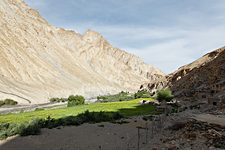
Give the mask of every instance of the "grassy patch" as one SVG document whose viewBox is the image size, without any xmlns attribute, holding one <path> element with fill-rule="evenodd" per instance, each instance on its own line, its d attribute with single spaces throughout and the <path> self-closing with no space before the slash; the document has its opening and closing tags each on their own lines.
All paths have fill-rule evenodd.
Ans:
<svg viewBox="0 0 225 150">
<path fill-rule="evenodd" d="M 139 115 L 143 115 L 152 114 L 155 110 L 153 106 L 149 105 L 139 105 L 139 101 L 144 99 L 147 100 L 152 100 L 149 98 L 141 98 L 143 99 L 138 99 L 130 101 L 117 102 L 101 103 L 96 103 L 88 105 L 81 105 L 62 109 L 48 110 L 42 110 L 30 112 L 26 112 L 17 114 L 0 115 L 0 139 L 3 139 L 13 135 L 19 135 L 23 136 L 40 134 L 42 128 L 56 128 L 62 126 L 76 125 L 80 125 L 84 123 L 94 123 L 105 122 L 110 121 L 111 122 L 115 121 L 124 117 Z"/>
<path fill-rule="evenodd" d="M 35 119 L 31 121 L 22 123 L 20 124 L 10 123 L 12 124 L 6 123 L 0 124 L 0 139 L 4 139 L 11 136 L 16 135 L 24 136 L 33 135 L 37 135 L 41 133 L 41 128 L 47 128 L 51 129 L 52 128 L 56 128 L 62 126 L 68 126 L 73 125 L 77 126 L 82 124 L 85 123 L 95 123 L 109 121 L 114 121 L 123 118 L 124 116 L 119 113 L 115 112 L 112 113 L 108 112 L 92 112 L 86 111 L 83 113 L 79 114 L 76 116 L 70 116 L 57 119 L 54 119 L 49 117 L 45 119 Z"/>
<path fill-rule="evenodd" d="M 139 105 L 140 100 L 151 100 L 151 98 L 140 98 L 142 99 L 138 99 L 129 101 L 118 102 L 102 103 L 96 103 L 87 105 L 83 105 L 67 108 L 60 109 L 44 110 L 30 112 L 26 112 L 17 114 L 12 114 L 0 115 L 0 123 L 19 123 L 28 122 L 34 119 L 35 118 L 40 119 L 44 119 L 48 117 L 49 116 L 52 118 L 56 119 L 61 118 L 68 116 L 75 116 L 88 110 L 91 112 L 98 112 L 102 111 L 107 112 L 118 112 L 125 116 L 129 116 L 142 115 L 150 114 L 154 111 L 154 107 L 150 105 Z"/>
</svg>

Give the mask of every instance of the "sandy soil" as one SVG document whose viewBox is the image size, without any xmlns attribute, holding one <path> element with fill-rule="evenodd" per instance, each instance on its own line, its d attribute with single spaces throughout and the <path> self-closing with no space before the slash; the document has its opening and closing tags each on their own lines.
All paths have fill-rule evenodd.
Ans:
<svg viewBox="0 0 225 150">
<path fill-rule="evenodd" d="M 113 149 L 118 150 L 127 150 L 125 149 L 133 150 L 137 150 L 138 140 L 138 131 L 137 127 L 146 127 L 147 122 L 139 118 L 134 119 L 128 119 L 129 123 L 119 124 L 108 123 L 92 124 L 86 124 L 76 127 L 63 127 L 60 129 L 43 129 L 42 134 L 37 136 L 17 137 L 10 138 L 5 141 L 0 141 L 0 149 L 3 150 L 63 150 L 109 150 Z M 140 131 L 140 139 L 139 145 L 140 149 L 146 149 L 151 147 L 145 143 L 146 139 L 146 132 L 144 129 Z"/>
</svg>

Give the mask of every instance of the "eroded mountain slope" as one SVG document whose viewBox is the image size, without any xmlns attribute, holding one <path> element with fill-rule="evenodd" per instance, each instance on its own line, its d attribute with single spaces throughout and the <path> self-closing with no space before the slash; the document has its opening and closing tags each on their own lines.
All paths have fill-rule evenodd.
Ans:
<svg viewBox="0 0 225 150">
<path fill-rule="evenodd" d="M 33 103 L 42 103 L 47 102 L 50 97 L 66 97 L 71 94 L 80 94 L 89 97 L 96 96 L 100 94 L 113 93 L 122 90 L 134 91 L 138 89 L 139 85 L 150 80 L 154 80 L 164 75 L 161 71 L 149 65 L 147 65 L 139 58 L 122 50 L 115 48 L 108 43 L 99 33 L 89 30 L 82 35 L 73 31 L 57 28 L 48 24 L 48 22 L 41 17 L 38 12 L 32 9 L 21 0 L 1 0 L 0 3 L 0 87 L 0 98 L 12 98 L 22 103 L 28 103 L 29 101 Z"/>
<path fill-rule="evenodd" d="M 195 100 L 210 102 L 210 101 L 214 101 L 220 103 L 225 103 L 225 47 L 224 47 L 207 54 L 198 60 L 193 63 L 183 67 L 179 70 L 173 74 L 172 78 L 169 78 L 170 85 L 176 97 L 182 100 L 190 100 L 197 101 Z M 188 69 L 188 71 L 184 70 Z"/>
</svg>

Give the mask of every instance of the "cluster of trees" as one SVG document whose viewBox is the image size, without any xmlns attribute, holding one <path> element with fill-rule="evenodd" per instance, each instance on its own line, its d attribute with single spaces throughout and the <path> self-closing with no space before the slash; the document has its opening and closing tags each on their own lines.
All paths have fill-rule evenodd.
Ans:
<svg viewBox="0 0 225 150">
<path fill-rule="evenodd" d="M 111 102 L 122 101 L 126 101 L 141 98 L 151 98 L 151 93 L 146 90 L 140 90 L 133 94 L 128 92 L 121 91 L 120 93 L 112 95 L 108 95 L 98 96 L 97 99 L 98 101 L 103 102 Z M 52 98 L 51 97 L 50 102 L 68 102 L 67 107 L 71 107 L 79 105 L 83 105 L 85 103 L 85 99 L 83 96 L 79 95 L 72 95 L 67 98 Z M 164 100 L 168 102 L 172 100 L 174 97 L 172 94 L 171 90 L 167 88 L 168 89 L 163 89 L 157 92 L 156 96 L 155 97 L 159 102 L 164 101 Z"/>
<path fill-rule="evenodd" d="M 68 102 L 67 105 L 67 107 L 71 107 L 79 105 L 83 105 L 85 102 L 85 98 L 83 96 L 79 95 L 71 95 L 67 98 L 51 98 L 50 101 L 52 103 L 67 102 Z"/>
<path fill-rule="evenodd" d="M 65 102 L 69 100 L 66 98 L 51 98 L 49 101 L 52 103 L 56 103 L 57 101 L 57 103 L 61 102 Z"/>
<path fill-rule="evenodd" d="M 79 105 L 83 105 L 85 102 L 85 98 L 83 96 L 77 95 L 76 96 L 72 95 L 68 97 L 68 102 L 67 107 L 71 107 Z"/>
<path fill-rule="evenodd" d="M 71 95 L 67 98 L 51 98 L 49 101 L 52 103 L 67 102 L 68 102 L 69 107 L 70 106 L 75 105 L 79 105 L 84 104 L 85 100 L 86 99 L 82 96 L 78 95 Z"/>
<path fill-rule="evenodd" d="M 126 101 L 134 99 L 134 95 L 128 92 L 121 91 L 120 93 L 112 95 L 108 95 L 98 96 L 97 99 L 98 101 L 103 102 L 111 102 L 122 101 Z"/>
<path fill-rule="evenodd" d="M 98 101 L 103 102 L 112 102 L 121 101 L 125 101 L 141 98 L 151 98 L 151 97 L 150 93 L 146 90 L 143 90 L 139 91 L 135 92 L 137 93 L 132 93 L 121 91 L 121 92 L 117 94 L 109 95 L 98 96 L 97 99 Z"/>
<path fill-rule="evenodd" d="M 160 102 L 165 101 L 170 102 L 174 97 L 171 90 L 168 88 L 164 88 L 166 89 L 162 89 L 158 91 L 157 92 L 154 97 L 156 99 Z M 146 90 L 142 90 L 140 91 L 139 91 L 134 94 L 134 98 L 136 99 L 139 98 L 149 98 L 153 97 L 151 96 L 152 94 Z"/>
<path fill-rule="evenodd" d="M 151 98 L 151 96 L 150 92 L 149 92 L 146 90 L 140 90 L 134 94 L 134 98 L 136 99 L 141 98 Z"/>
</svg>

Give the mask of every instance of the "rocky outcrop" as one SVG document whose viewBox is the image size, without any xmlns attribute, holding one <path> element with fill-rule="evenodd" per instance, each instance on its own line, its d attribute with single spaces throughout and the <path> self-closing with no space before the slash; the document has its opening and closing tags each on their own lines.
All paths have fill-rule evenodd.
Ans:
<svg viewBox="0 0 225 150">
<path fill-rule="evenodd" d="M 216 105 L 221 104 L 225 104 L 225 51 L 225 47 L 219 49 L 207 54 L 201 58 L 194 62 L 186 66 L 184 66 L 174 73 L 170 75 L 168 79 L 169 81 L 170 86 L 173 91 L 174 95 L 178 98 L 183 100 L 194 101 L 208 102 Z"/>
<path fill-rule="evenodd" d="M 171 83 L 172 83 L 179 80 L 180 79 L 187 74 L 193 70 L 193 69 L 202 67 L 203 66 L 211 61 L 212 61 L 220 55 L 223 50 L 224 52 L 224 48 L 225 47 L 221 48 L 207 54 L 193 62 L 187 65 L 180 67 L 179 69 L 172 73 L 167 76 L 168 81 Z"/>
<path fill-rule="evenodd" d="M 32 9 L 21 0 L 1 0 L 0 3 L 0 87 L 0 99 L 7 98 L 12 98 L 22 103 L 43 103 L 48 101 L 48 98 L 55 97 L 66 97 L 71 94 L 80 94 L 89 97 L 96 96 L 100 94 L 114 93 L 122 90 L 133 91 L 137 90 L 141 84 L 153 79 L 157 79 L 159 75 L 164 75 L 161 71 L 150 65 L 145 64 L 140 58 L 112 46 L 99 33 L 89 30 L 82 35 L 73 31 L 63 29 L 52 26 L 44 19 L 40 16 L 38 12 Z"/>
<path fill-rule="evenodd" d="M 150 82 L 143 84 L 140 86 L 140 90 L 146 90 L 150 92 L 152 96 L 153 94 L 154 96 L 157 92 L 157 91 L 167 87 L 168 82 L 166 77 L 164 76 L 159 76 L 157 79 L 153 80 L 150 81 Z"/>
<path fill-rule="evenodd" d="M 170 74 L 165 77 L 158 78 L 158 80 L 153 80 L 145 84 L 141 85 L 140 89 L 146 89 L 153 94 L 158 90 L 165 88 L 170 88 L 173 92 L 176 99 L 183 102 L 194 102 L 207 103 L 220 106 L 221 108 L 225 107 L 225 47 L 216 50 L 205 55 L 192 63 L 181 67 L 175 72 Z"/>
</svg>

